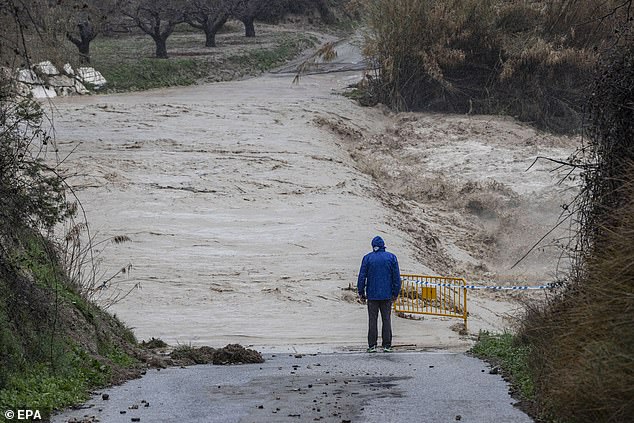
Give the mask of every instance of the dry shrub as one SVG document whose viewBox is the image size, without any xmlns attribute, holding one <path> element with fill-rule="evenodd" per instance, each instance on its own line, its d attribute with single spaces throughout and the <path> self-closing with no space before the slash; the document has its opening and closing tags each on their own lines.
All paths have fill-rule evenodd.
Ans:
<svg viewBox="0 0 634 423">
<path fill-rule="evenodd" d="M 532 348 L 531 364 L 538 399 L 543 413 L 564 421 L 626 422 L 634 415 L 634 321 L 631 314 L 634 309 L 634 223 L 634 170 L 628 177 L 627 195 L 630 199 L 629 204 L 612 215 L 616 221 L 612 227 L 605 228 L 604 247 L 587 261 L 584 279 L 574 284 L 561 296 L 553 299 L 547 304 L 529 311 L 523 333 Z"/>
<path fill-rule="evenodd" d="M 631 19 L 620 31 L 622 36 L 601 61 L 596 83 L 589 102 L 588 109 L 590 124 L 587 129 L 584 149 L 589 164 L 588 171 L 584 172 L 585 195 L 579 207 L 584 212 L 581 217 L 581 222 L 586 231 L 581 234 L 581 244 L 578 249 L 584 251 L 591 251 L 591 245 L 597 241 L 602 227 L 609 226 L 612 212 L 629 201 L 628 191 L 622 189 L 627 171 L 634 160 L 634 69 L 634 23 Z"/>
<path fill-rule="evenodd" d="M 0 67 L 6 67 L 12 69 L 18 67 L 26 68 L 40 61 L 49 60 L 59 67 L 67 62 L 67 53 L 63 49 L 64 34 L 73 26 L 72 19 L 68 19 L 68 11 L 61 6 L 61 2 L 47 2 L 36 0 L 0 0 Z"/>
<path fill-rule="evenodd" d="M 634 309 L 634 149 L 634 41 L 631 28 L 632 22 L 628 21 L 621 31 L 623 37 L 603 56 L 589 103 L 589 122 L 583 161 L 576 165 L 584 169 L 582 194 L 574 205 L 579 226 L 575 249 L 575 262 L 570 276 L 563 284 L 563 289 L 546 303 L 530 308 L 522 330 L 523 337 L 531 346 L 531 365 L 536 387 L 536 397 L 542 413 L 558 421 L 629 422 L 634 414 L 634 321 L 631 314 Z"/>
<path fill-rule="evenodd" d="M 614 37 L 614 29 L 622 22 L 627 20 L 631 6 L 630 2 L 621 0 L 553 0 L 544 3 L 545 18 L 544 23 L 544 28 L 558 44 L 584 48 L 595 46 L 600 47 L 605 42 Z"/>
<path fill-rule="evenodd" d="M 378 100 L 398 110 L 416 109 L 445 96 L 451 96 L 458 88 L 445 75 L 445 70 L 464 64 L 466 57 L 465 51 L 452 46 L 467 38 L 486 45 L 488 41 L 481 30 L 484 24 L 479 21 L 491 12 L 490 1 L 480 2 L 469 0 L 463 2 L 432 0 L 372 0 L 368 7 L 368 23 L 370 31 L 366 39 L 365 54 L 379 71 L 375 81 L 374 90 Z"/>
<path fill-rule="evenodd" d="M 511 2 L 500 0 L 368 0 L 367 12 L 369 32 L 366 38 L 365 53 L 377 73 L 370 79 L 369 98 L 398 110 L 428 110 L 464 113 L 503 113 L 557 132 L 579 131 L 585 90 L 597 57 L 596 49 L 610 38 L 611 33 L 598 25 L 604 15 L 615 9 L 618 16 L 620 2 L 599 0 L 535 2 Z"/>
</svg>

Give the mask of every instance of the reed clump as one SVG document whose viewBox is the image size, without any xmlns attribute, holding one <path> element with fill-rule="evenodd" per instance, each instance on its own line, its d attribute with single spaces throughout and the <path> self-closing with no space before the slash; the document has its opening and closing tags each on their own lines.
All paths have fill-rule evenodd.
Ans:
<svg viewBox="0 0 634 423">
<path fill-rule="evenodd" d="M 365 45 L 365 54 L 374 70 L 367 81 L 365 103 L 383 103 L 397 110 L 427 110 L 460 113 L 505 114 L 555 132 L 573 132 L 579 130 L 586 91 L 601 47 L 615 34 L 607 27 L 627 12 L 617 6 L 623 2 L 595 0 L 570 1 L 556 0 L 542 2 L 489 0 L 366 0 L 365 5 L 368 30 Z"/>
</svg>

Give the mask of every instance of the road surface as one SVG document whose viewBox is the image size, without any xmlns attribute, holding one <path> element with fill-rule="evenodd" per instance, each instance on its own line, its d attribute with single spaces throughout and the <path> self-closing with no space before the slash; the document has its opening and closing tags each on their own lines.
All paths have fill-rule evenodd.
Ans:
<svg viewBox="0 0 634 423">
<path fill-rule="evenodd" d="M 164 423 L 181 422 L 195 423 L 266 422 L 361 422 L 365 423 L 406 422 L 529 423 L 532 419 L 512 405 L 515 401 L 509 396 L 507 385 L 498 374 L 489 374 L 489 367 L 478 359 L 457 353 L 404 352 L 380 353 L 351 353 L 302 355 L 292 354 L 267 354 L 265 363 L 233 366 L 216 366 L 210 365 L 150 370 L 143 378 L 100 392 L 82 408 L 53 417 L 52 423 L 66 423 L 74 419 L 112 423 L 127 423 L 138 417 L 140 422 Z M 102 400 L 102 393 L 110 395 L 108 400 Z"/>
</svg>

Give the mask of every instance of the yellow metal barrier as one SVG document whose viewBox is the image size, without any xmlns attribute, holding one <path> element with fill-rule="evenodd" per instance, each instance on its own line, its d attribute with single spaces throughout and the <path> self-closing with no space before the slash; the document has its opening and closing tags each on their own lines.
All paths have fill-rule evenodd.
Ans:
<svg viewBox="0 0 634 423">
<path fill-rule="evenodd" d="M 422 314 L 462 318 L 464 322 L 464 328 L 467 329 L 467 296 L 466 281 L 461 278 L 457 278 L 408 274 L 401 274 L 401 291 L 393 306 L 396 313 Z"/>
</svg>

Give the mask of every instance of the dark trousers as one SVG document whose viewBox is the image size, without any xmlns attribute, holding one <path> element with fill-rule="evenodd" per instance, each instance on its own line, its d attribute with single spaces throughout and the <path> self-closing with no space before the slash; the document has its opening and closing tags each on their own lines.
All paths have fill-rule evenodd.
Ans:
<svg viewBox="0 0 634 423">
<path fill-rule="evenodd" d="M 378 331 L 377 322 L 379 313 L 380 311 L 382 322 L 382 347 L 391 347 L 392 340 L 391 317 L 391 307 L 392 303 L 391 300 L 367 300 L 368 313 L 369 317 L 368 343 L 369 347 L 377 346 Z"/>
</svg>

